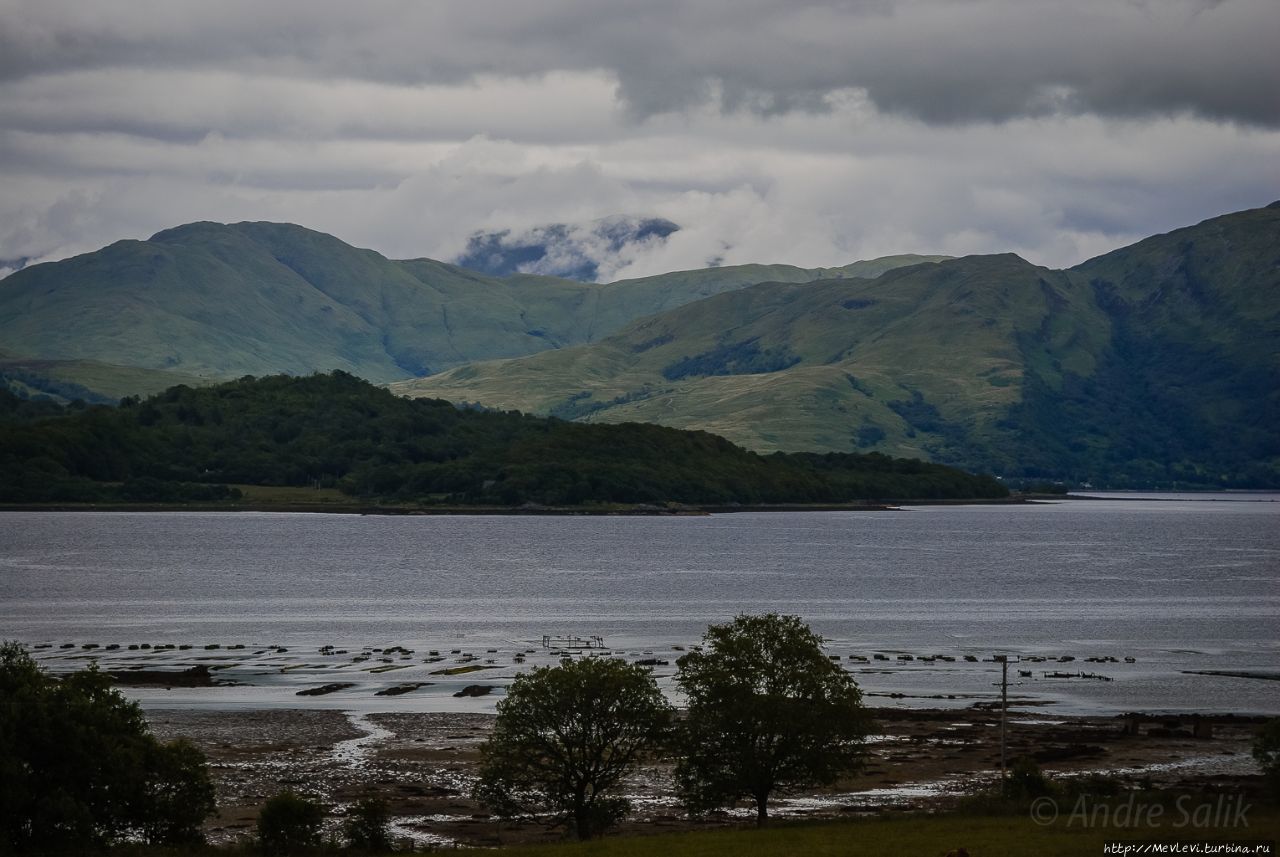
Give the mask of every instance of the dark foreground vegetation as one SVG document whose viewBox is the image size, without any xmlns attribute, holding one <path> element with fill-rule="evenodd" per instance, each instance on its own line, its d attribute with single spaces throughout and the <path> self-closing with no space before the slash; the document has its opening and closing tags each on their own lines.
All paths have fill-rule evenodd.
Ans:
<svg viewBox="0 0 1280 857">
<path fill-rule="evenodd" d="M 202 823 L 214 810 L 214 792 L 203 753 L 183 739 L 164 745 L 151 736 L 139 707 L 110 688 L 109 676 L 95 669 L 80 671 L 58 680 L 41 671 L 18 644 L 0 644 L 0 853 L 45 853 L 97 848 L 128 840 L 171 847 L 203 842 Z"/>
<path fill-rule="evenodd" d="M 809 504 L 889 499 L 1003 498 L 1008 492 L 997 480 L 939 465 L 872 454 L 755 454 L 714 435 L 643 424 L 600 425 L 458 408 L 441 400 L 405 399 L 343 372 L 301 378 L 282 376 L 249 378 L 200 389 L 178 386 L 144 400 L 125 398 L 118 407 L 28 403 L 0 390 L 0 503 L 222 503 L 238 497 L 234 485 L 336 488 L 354 500 L 401 504 L 578 506 L 596 504 Z"/>
</svg>

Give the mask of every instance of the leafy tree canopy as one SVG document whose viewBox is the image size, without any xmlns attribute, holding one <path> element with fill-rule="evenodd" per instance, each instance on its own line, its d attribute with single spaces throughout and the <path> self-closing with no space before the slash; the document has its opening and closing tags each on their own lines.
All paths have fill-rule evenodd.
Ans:
<svg viewBox="0 0 1280 857">
<path fill-rule="evenodd" d="M 589 839 L 623 817 L 630 805 L 616 790 L 644 753 L 662 737 L 669 723 L 670 708 L 647 668 L 612 658 L 588 658 L 553 667 L 542 667 L 517 677 L 499 706 L 493 735 L 482 747 L 483 763 L 474 795 L 501 815 L 537 817 L 550 826 L 566 826 L 582 839 Z"/>
<path fill-rule="evenodd" d="M 55 679 L 41 670 L 19 644 L 0 644 L 0 850 L 23 852 L 77 851 L 137 838 L 153 844 L 184 845 L 202 840 L 201 824 L 214 810 L 214 794 L 203 753 L 186 741 L 161 744 L 149 732 L 138 706 L 110 688 L 107 676 L 93 668 Z"/>
<path fill-rule="evenodd" d="M 680 657 L 677 682 L 688 698 L 688 711 L 680 733 L 681 757 L 677 765 L 677 782 L 686 805 L 695 812 L 729 805 L 743 798 L 756 805 L 758 825 L 766 823 L 770 796 L 794 789 L 828 784 L 860 767 L 869 723 L 858 688 L 852 677 L 823 653 L 822 640 L 799 617 L 771 614 L 757 616 L 742 615 L 728 623 L 710 626 L 704 638 L 704 648 Z"/>
</svg>

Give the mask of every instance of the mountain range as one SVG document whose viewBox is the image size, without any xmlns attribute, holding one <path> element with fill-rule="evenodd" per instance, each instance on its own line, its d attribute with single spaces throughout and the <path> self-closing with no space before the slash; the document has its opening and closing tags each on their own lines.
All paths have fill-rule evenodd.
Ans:
<svg viewBox="0 0 1280 857">
<path fill-rule="evenodd" d="M 1278 486 L 1280 482 L 1280 212 L 1280 202 L 1153 237 L 1065 270 L 1044 269 L 1011 254 L 957 258 L 901 256 L 824 270 L 759 264 L 703 269 L 602 285 L 528 274 L 494 276 L 426 259 L 395 261 L 287 223 L 192 224 L 60 262 L 30 266 L 0 281 L 0 374 L 19 394 L 108 397 L 239 375 L 343 370 L 391 386 L 396 392 L 590 422 L 640 421 L 707 430 L 758 451 L 881 451 L 1022 478 L 1052 478 L 1099 485 Z"/>
<path fill-rule="evenodd" d="M 518 356 L 596 341 L 636 319 L 749 284 L 771 281 L 803 282 L 831 276 L 872 276 L 895 264 L 908 264 L 926 257 L 899 257 L 835 269 L 809 270 L 780 265 L 748 265 L 692 271 L 602 285 L 524 274 L 496 278 L 429 259 L 392 261 L 373 251 L 354 248 L 329 235 L 284 223 L 194 223 L 161 232 L 144 241 L 120 241 L 93 253 L 23 269 L 0 281 L 0 365 L 22 374 L 22 384 L 38 389 L 40 376 L 102 392 L 89 375 L 107 376 L 110 366 L 178 373 L 172 383 L 267 374 L 343 370 L 378 383 L 424 375 L 469 362 Z M 135 393 L 169 387 L 162 374 L 143 378 Z"/>
</svg>

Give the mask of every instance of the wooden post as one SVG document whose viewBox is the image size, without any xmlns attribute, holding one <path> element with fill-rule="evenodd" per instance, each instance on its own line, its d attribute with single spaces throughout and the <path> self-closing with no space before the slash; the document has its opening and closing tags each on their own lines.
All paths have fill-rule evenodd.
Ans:
<svg viewBox="0 0 1280 857">
<path fill-rule="evenodd" d="M 1008 661 L 1006 655 L 1000 655 L 995 657 L 1001 663 L 1002 669 L 1001 694 L 1000 746 L 1000 765 L 1002 782 L 1007 776 L 1007 693 Z"/>
</svg>

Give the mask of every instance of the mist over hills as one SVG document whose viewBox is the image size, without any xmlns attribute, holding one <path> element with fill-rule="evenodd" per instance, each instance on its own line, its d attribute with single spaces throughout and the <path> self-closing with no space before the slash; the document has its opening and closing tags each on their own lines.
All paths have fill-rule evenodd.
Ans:
<svg viewBox="0 0 1280 857">
<path fill-rule="evenodd" d="M 299 226 L 272 223 L 190 224 L 63 261 L 27 267 L 0 281 L 0 381 L 19 396 L 98 400 L 251 374 L 346 371 L 407 393 L 588 422 L 642 421 L 709 431 L 756 450 L 868 452 L 918 457 L 1004 475 L 1117 485 L 1278 486 L 1280 473 L 1280 203 L 1159 235 L 1061 272 L 1039 267 L 1010 254 L 961 258 L 900 256 L 828 269 L 751 265 L 685 271 L 604 285 L 526 273 L 497 276 L 427 259 L 395 261 Z M 546 232 L 539 237 L 477 236 L 475 250 L 495 273 L 521 268 L 520 253 L 551 255 Z M 649 227 L 624 218 L 630 236 Z"/>
</svg>

